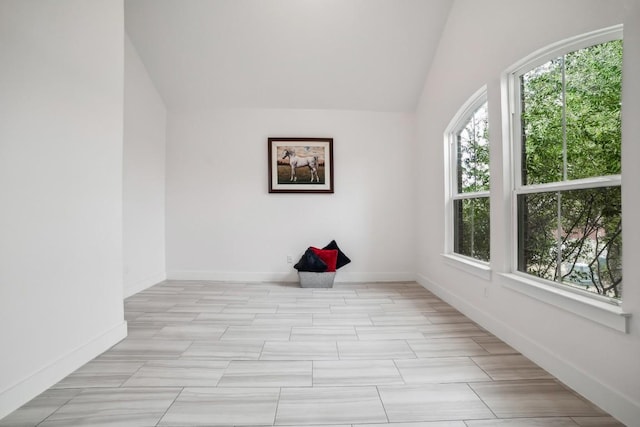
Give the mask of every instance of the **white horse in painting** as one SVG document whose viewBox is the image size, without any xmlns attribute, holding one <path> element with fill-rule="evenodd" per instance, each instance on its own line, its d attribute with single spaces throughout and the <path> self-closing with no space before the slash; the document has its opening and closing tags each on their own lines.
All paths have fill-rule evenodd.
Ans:
<svg viewBox="0 0 640 427">
<path fill-rule="evenodd" d="M 282 159 L 289 158 L 289 160 L 291 171 L 291 176 L 290 181 L 297 181 L 296 168 L 308 166 L 311 174 L 311 182 L 313 182 L 315 177 L 316 182 L 319 182 L 319 178 L 317 170 L 319 163 L 318 156 L 304 157 L 298 157 L 293 150 L 285 149 Z"/>
</svg>

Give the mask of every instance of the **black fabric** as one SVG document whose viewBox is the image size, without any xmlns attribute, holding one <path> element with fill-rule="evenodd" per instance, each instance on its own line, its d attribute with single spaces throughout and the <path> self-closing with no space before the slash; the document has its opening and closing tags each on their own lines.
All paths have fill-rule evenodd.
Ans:
<svg viewBox="0 0 640 427">
<path fill-rule="evenodd" d="M 323 272 L 327 271 L 328 267 L 326 263 L 317 255 L 309 248 L 308 248 L 303 255 L 299 261 L 293 267 L 299 271 L 316 272 Z"/>
<path fill-rule="evenodd" d="M 338 251 L 338 255 L 337 260 L 336 269 L 338 269 L 351 262 L 351 261 L 347 256 L 347 255 L 342 252 L 338 246 L 335 240 L 332 240 L 328 245 L 323 248 L 324 249 L 334 249 Z"/>
</svg>

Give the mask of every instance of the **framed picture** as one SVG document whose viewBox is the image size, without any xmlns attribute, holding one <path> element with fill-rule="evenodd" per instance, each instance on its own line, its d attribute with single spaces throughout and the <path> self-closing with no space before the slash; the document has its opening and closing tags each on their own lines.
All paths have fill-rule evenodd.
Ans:
<svg viewBox="0 0 640 427">
<path fill-rule="evenodd" d="M 268 138 L 269 193 L 334 193 L 333 138 Z"/>
</svg>

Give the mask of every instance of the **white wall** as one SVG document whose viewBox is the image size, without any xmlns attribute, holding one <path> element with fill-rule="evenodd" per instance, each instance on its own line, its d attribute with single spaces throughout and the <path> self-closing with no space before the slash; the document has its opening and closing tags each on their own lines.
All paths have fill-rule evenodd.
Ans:
<svg viewBox="0 0 640 427">
<path fill-rule="evenodd" d="M 0 418 L 24 403 L 127 335 L 123 319 L 122 284 L 122 212 L 123 50 L 123 1 L 104 0 L 88 2 L 81 0 L 34 1 L 6 0 L 0 3 L 0 143 L 0 344 Z"/>
<path fill-rule="evenodd" d="M 125 298 L 165 279 L 165 162 L 166 140 L 166 108 L 128 36 L 125 36 L 124 127 L 123 227 L 124 289 Z"/>
<path fill-rule="evenodd" d="M 338 271 L 337 281 L 364 280 L 409 280 L 414 278 L 414 200 L 414 117 L 408 114 L 313 110 L 220 110 L 169 114 L 167 145 L 167 269 L 169 278 L 233 280 L 296 280 L 295 270 L 286 261 L 286 255 L 293 255 L 295 262 L 309 245 L 322 246 L 334 238 L 353 262 Z M 334 137 L 335 194 L 268 194 L 267 137 Z"/>
<path fill-rule="evenodd" d="M 419 200 L 418 280 L 581 393 L 629 425 L 636 425 L 640 417 L 640 330 L 640 285 L 638 281 L 640 250 L 639 234 L 640 200 L 635 183 L 640 182 L 640 170 L 636 165 L 640 152 L 637 141 L 640 130 L 637 119 L 640 115 L 640 92 L 636 76 L 640 75 L 640 22 L 637 1 L 556 0 L 526 1 L 498 0 L 456 0 L 424 89 L 417 115 L 418 163 L 422 165 L 417 176 Z M 554 42 L 590 31 L 624 22 L 625 27 L 623 163 L 624 271 L 625 279 L 623 310 L 634 313 L 629 334 L 625 334 L 505 288 L 505 279 L 497 273 L 508 272 L 509 184 L 502 179 L 503 159 L 500 78 L 503 71 L 529 54 Z M 444 207 L 439 201 L 444 201 L 443 133 L 448 123 L 468 97 L 487 83 L 491 134 L 492 208 L 492 279 L 484 280 L 452 267 L 440 256 L 444 247 Z"/>
</svg>

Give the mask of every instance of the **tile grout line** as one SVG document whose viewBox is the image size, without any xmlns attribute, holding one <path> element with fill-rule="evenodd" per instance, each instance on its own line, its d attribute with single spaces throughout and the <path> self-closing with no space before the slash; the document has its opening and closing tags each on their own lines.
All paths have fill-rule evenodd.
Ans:
<svg viewBox="0 0 640 427">
<path fill-rule="evenodd" d="M 283 387 L 280 387 L 279 390 L 278 397 L 276 402 L 276 406 L 273 419 L 272 426 L 275 426 L 277 418 L 279 406 L 280 406 L 280 401 Z"/>
<path fill-rule="evenodd" d="M 489 377 L 492 382 L 496 382 L 497 380 L 488 372 L 484 369 L 475 361 L 473 356 L 468 356 L 468 359 L 483 372 Z M 481 356 L 484 357 L 488 357 L 486 356 Z"/>
<path fill-rule="evenodd" d="M 46 421 L 63 407 L 66 405 L 78 396 L 83 393 L 84 389 L 73 389 L 75 390 L 79 390 L 81 391 L 68 399 L 62 404 L 59 406 L 52 412 L 39 422 L 35 425 L 40 425 Z M 1 422 L 3 420 L 1 419 L 0 419 Z"/>
<path fill-rule="evenodd" d="M 166 415 L 170 409 L 175 403 L 179 397 L 184 391 L 186 387 L 181 387 L 179 392 L 176 395 L 172 402 L 168 406 L 159 418 L 155 425 L 157 427 L 159 426 L 162 420 Z"/>
<path fill-rule="evenodd" d="M 394 365 L 404 384 L 405 385 L 409 385 L 403 375 L 397 364 L 397 363 L 396 359 L 392 359 Z M 411 360 L 413 359 L 409 359 L 407 360 Z"/>
<path fill-rule="evenodd" d="M 380 393 L 379 386 L 376 385 L 375 388 L 383 410 L 385 414 L 385 416 L 387 420 L 387 424 L 389 424 L 391 422 L 390 420 L 385 406 Z"/>
<path fill-rule="evenodd" d="M 495 419 L 500 419 L 490 406 L 484 400 L 468 382 L 465 383 L 465 384 L 480 401 L 490 412 L 494 415 Z M 490 382 L 494 382 L 493 380 Z"/>
</svg>

